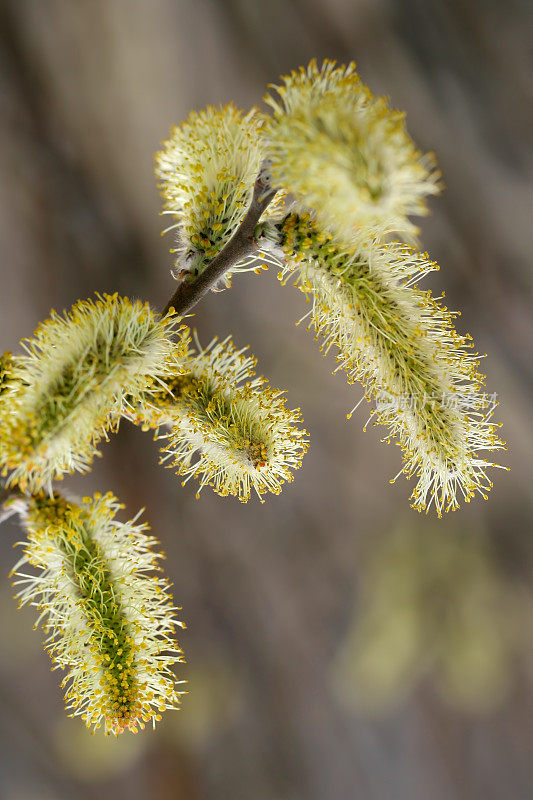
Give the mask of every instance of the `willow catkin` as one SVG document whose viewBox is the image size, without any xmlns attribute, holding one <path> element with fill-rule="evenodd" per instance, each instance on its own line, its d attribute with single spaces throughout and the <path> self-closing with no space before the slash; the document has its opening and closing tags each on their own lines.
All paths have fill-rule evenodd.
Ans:
<svg viewBox="0 0 533 800">
<path fill-rule="evenodd" d="M 261 121 L 256 108 L 245 114 L 231 105 L 218 108 L 208 107 L 200 112 L 192 112 L 186 121 L 172 128 L 170 136 L 156 155 L 156 175 L 159 179 L 166 212 L 176 220 L 167 230 L 175 230 L 176 236 L 174 277 L 185 280 L 194 280 L 232 237 L 241 223 L 249 207 L 264 156 L 260 131 Z M 250 262 L 249 257 L 231 267 L 231 272 L 248 271 Z M 279 193 L 266 211 L 265 218 L 270 218 L 283 198 Z M 227 272 L 223 280 L 229 286 L 230 276 Z"/>
<path fill-rule="evenodd" d="M 272 184 L 295 196 L 298 210 L 313 209 L 324 226 L 345 244 L 353 246 L 371 238 L 395 234 L 412 240 L 419 231 L 408 216 L 427 214 L 426 197 L 440 191 L 432 154 L 423 155 L 416 147 L 405 128 L 404 114 L 391 109 L 386 98 L 374 96 L 355 71 L 355 64 L 337 67 L 334 62 L 325 60 L 320 68 L 314 59 L 308 66 L 283 77 L 281 86 L 273 85 L 265 100 L 273 110 L 273 115 L 265 118 L 264 135 Z"/>
<path fill-rule="evenodd" d="M 56 495 L 32 497 L 23 513 L 28 536 L 23 545 L 25 554 L 13 570 L 20 605 L 30 604 L 40 611 L 36 626 L 42 622 L 47 633 L 46 646 L 55 667 L 67 671 L 61 685 L 66 688 L 66 706 L 71 716 L 80 715 L 89 728 L 96 729 L 102 725 L 107 733 L 119 734 L 126 730 L 135 732 L 147 722 L 155 723 L 163 710 L 178 708 L 180 692 L 171 666 L 183 658 L 174 640 L 174 628 L 183 624 L 176 620 L 168 582 L 157 574 L 160 555 L 152 549 L 158 540 L 146 533 L 147 526 L 116 520 L 116 512 L 123 508 L 111 494 L 86 498 L 78 504 Z"/>
<path fill-rule="evenodd" d="M 147 304 L 114 295 L 98 296 L 96 300 L 78 301 L 69 312 L 60 315 L 55 313 L 38 327 L 33 338 L 22 342 L 27 355 L 16 357 L 14 373 L 20 387 L 14 400 L 0 404 L 0 415 L 4 428 L 1 455 L 4 476 L 8 486 L 17 485 L 23 490 L 50 489 L 51 481 L 75 470 L 85 472 L 97 453 L 96 444 L 116 427 L 116 421 L 128 402 L 152 390 L 155 375 L 163 375 L 183 349 L 182 341 L 174 342 L 173 335 L 179 328 L 171 316 L 160 319 Z"/>
<path fill-rule="evenodd" d="M 163 434 L 163 461 L 174 467 L 186 481 L 194 477 L 199 480 L 199 491 L 208 484 L 221 496 L 234 495 L 246 503 L 253 490 L 261 500 L 267 491 L 278 495 L 284 482 L 293 480 L 293 471 L 299 467 L 307 448 L 307 432 L 297 426 L 302 419 L 298 409 L 288 410 L 281 390 L 271 388 L 262 376 L 251 380 L 255 359 L 236 349 L 229 338 L 221 342 L 213 341 L 203 350 L 198 343 L 180 363 L 187 372 L 166 380 L 166 386 L 146 403 L 140 403 L 135 414 L 128 414 L 135 422 L 151 427 L 167 426 L 169 431 Z"/>
<path fill-rule="evenodd" d="M 378 401 L 372 413 L 374 423 L 388 426 L 391 434 L 386 438 L 398 441 L 404 456 L 403 474 L 419 478 L 412 495 L 414 508 L 421 510 L 434 506 L 438 514 L 457 508 L 461 500 L 469 501 L 477 492 L 485 496 L 492 485 L 485 472 L 492 465 L 479 452 L 504 447 L 491 420 L 494 404 L 483 390 L 484 378 L 477 370 L 478 360 L 469 337 L 458 334 L 453 325 L 454 314 L 417 286 L 417 280 L 438 267 L 425 256 L 400 243 L 369 244 L 356 250 L 341 247 L 307 214 L 291 213 L 269 233 L 285 264 L 282 279 L 291 280 L 312 300 L 311 321 L 316 331 L 324 336 L 324 349 L 336 348 L 339 368 L 345 371 L 350 382 L 362 381 L 368 399 Z"/>
</svg>

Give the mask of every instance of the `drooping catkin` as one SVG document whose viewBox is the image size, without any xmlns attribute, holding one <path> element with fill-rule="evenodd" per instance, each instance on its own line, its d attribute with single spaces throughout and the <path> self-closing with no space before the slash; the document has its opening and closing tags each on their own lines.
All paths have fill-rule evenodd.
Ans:
<svg viewBox="0 0 533 800">
<path fill-rule="evenodd" d="M 196 340 L 196 348 L 191 348 L 187 358 L 180 362 L 188 372 L 166 380 L 166 390 L 161 390 L 146 403 L 139 405 L 136 414 L 127 414 L 133 421 L 150 427 L 169 426 L 169 431 L 163 434 L 162 461 L 167 462 L 188 480 L 194 476 L 200 481 L 199 491 L 208 484 L 221 496 L 234 495 L 246 503 L 253 491 L 262 499 L 267 491 L 278 495 L 284 482 L 293 480 L 292 471 L 299 468 L 307 447 L 306 431 L 296 426 L 302 420 L 298 409 L 288 410 L 281 391 L 270 387 L 263 377 L 250 380 L 256 360 L 235 348 L 229 337 L 221 342 L 213 341 L 203 350 Z"/>
<path fill-rule="evenodd" d="M 426 197 L 440 190 L 433 155 L 419 152 L 406 130 L 403 113 L 391 109 L 386 98 L 374 96 L 355 71 L 355 64 L 336 67 L 334 62 L 326 60 L 320 68 L 314 59 L 308 66 L 283 77 L 281 86 L 271 86 L 272 92 L 265 97 L 274 114 L 265 118 L 264 135 L 272 184 L 295 196 L 297 210 L 302 211 L 312 208 L 323 225 L 345 244 L 352 246 L 368 239 L 393 234 L 412 240 L 419 231 L 408 216 L 427 214 Z"/>
<path fill-rule="evenodd" d="M 292 281 L 312 300 L 311 321 L 317 333 L 324 335 L 324 349 L 336 348 L 338 367 L 346 372 L 350 382 L 357 380 L 364 384 L 366 397 L 378 401 L 371 415 L 375 423 L 389 426 L 391 438 L 400 444 L 404 457 L 403 474 L 419 478 L 412 496 L 414 507 L 420 510 L 435 506 L 437 514 L 457 508 L 461 500 L 469 501 L 477 491 L 484 496 L 492 485 L 486 475 L 487 466 L 495 466 L 479 455 L 479 451 L 499 449 L 504 446 L 496 434 L 497 426 L 491 420 L 494 404 L 483 390 L 484 378 L 478 371 L 477 354 L 471 352 L 471 337 L 457 334 L 453 322 L 454 314 L 417 286 L 417 281 L 429 272 L 439 268 L 425 256 L 400 243 L 366 245 L 354 250 L 342 247 L 307 214 L 291 213 L 269 233 L 278 243 L 285 265 L 281 278 Z"/>
<path fill-rule="evenodd" d="M 173 273 L 177 279 L 194 280 L 232 237 L 241 223 L 249 207 L 264 156 L 259 130 L 261 121 L 256 108 L 245 114 L 231 105 L 218 108 L 208 107 L 200 112 L 192 112 L 186 121 L 172 128 L 170 136 L 156 155 L 156 175 L 159 179 L 166 212 L 176 220 L 167 230 L 175 230 L 176 236 L 176 267 Z M 243 262 L 233 265 L 230 272 L 248 271 L 250 262 L 248 256 Z M 280 193 L 270 205 L 264 216 L 268 218 L 278 206 L 282 198 Z M 228 272 L 223 279 L 227 286 L 230 282 L 230 276 Z"/>
<path fill-rule="evenodd" d="M 116 295 L 97 296 L 96 300 L 79 301 L 63 316 L 55 313 L 38 327 L 32 339 L 22 342 L 27 354 L 15 358 L 15 376 L 22 388 L 16 395 L 16 401 L 3 403 L 0 412 L 5 428 L 1 451 L 3 474 L 9 487 L 17 484 L 23 490 L 50 489 L 51 481 L 75 470 L 85 472 L 97 453 L 96 443 L 116 427 L 116 421 L 129 400 L 152 390 L 154 375 L 164 375 L 170 361 L 174 362 L 184 347 L 180 338 L 176 344 L 171 338 L 179 329 L 172 317 L 159 318 L 146 304 Z"/>
<path fill-rule="evenodd" d="M 167 581 L 158 575 L 157 560 L 163 556 L 152 549 L 158 540 L 146 533 L 147 526 L 116 520 L 116 512 L 123 508 L 111 494 L 86 498 L 79 505 L 56 494 L 51 497 L 42 495 L 32 497 L 22 514 L 28 533 L 23 556 L 13 570 L 20 605 L 30 604 L 38 609 L 39 615 L 35 628 L 41 621 L 47 634 L 45 646 L 56 668 L 67 670 L 61 686 L 66 687 L 65 700 L 71 716 L 80 715 L 89 728 L 96 729 L 102 725 L 107 733 L 119 734 L 126 730 L 135 732 L 149 722 L 155 725 L 163 710 L 178 708 L 180 697 L 172 665 L 182 661 L 182 653 L 174 641 L 174 629 L 178 624 Z"/>
</svg>

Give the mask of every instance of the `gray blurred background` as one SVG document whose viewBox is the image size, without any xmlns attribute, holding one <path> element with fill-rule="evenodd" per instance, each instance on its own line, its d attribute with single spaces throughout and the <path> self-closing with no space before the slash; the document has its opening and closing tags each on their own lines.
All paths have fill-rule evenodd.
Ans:
<svg viewBox="0 0 533 800">
<path fill-rule="evenodd" d="M 165 238 L 151 161 L 159 143 L 193 108 L 233 101 L 244 109 L 260 102 L 267 83 L 314 57 L 356 60 L 363 79 L 407 113 L 409 130 L 421 148 L 436 150 L 447 188 L 423 226 L 422 244 L 442 266 L 431 288 L 446 291 L 449 307 L 462 309 L 459 329 L 471 332 L 484 359 L 488 392 L 497 391 L 510 472 L 494 471 L 495 486 L 488 501 L 477 500 L 440 523 L 409 510 L 410 485 L 402 478 L 389 486 L 400 465 L 398 449 L 380 443 L 380 430 L 361 431 L 368 414 L 362 405 L 349 423 L 345 415 L 360 397 L 320 354 L 310 335 L 293 324 L 306 307 L 302 294 L 279 285 L 274 271 L 235 277 L 232 290 L 211 296 L 197 308 L 194 322 L 202 341 L 231 332 L 239 345 L 249 344 L 262 372 L 287 391 L 289 404 L 301 407 L 312 444 L 303 466 L 281 496 L 245 505 L 205 490 L 197 501 L 192 481 L 183 489 L 174 474 L 157 466 L 157 449 L 150 436 L 125 424 L 87 478 L 68 480 L 72 491 L 113 490 L 133 513 L 141 506 L 167 553 L 166 569 L 189 628 L 180 637 L 188 662 L 178 672 L 190 682 L 181 713 L 167 713 L 155 731 L 109 741 L 64 715 L 58 674 L 51 672 L 31 610 L 17 611 L 7 577 L 20 533 L 14 524 L 3 526 L 0 542 L 0 800 L 140 799 L 167 800 L 522 800 L 533 796 L 531 467 L 532 209 L 531 3 L 518 0 L 131 0 L 1 0 L 0 5 L 0 215 L 2 287 L 1 349 L 13 349 L 47 314 L 99 289 L 140 296 L 161 307 L 173 291 L 169 235 Z"/>
</svg>

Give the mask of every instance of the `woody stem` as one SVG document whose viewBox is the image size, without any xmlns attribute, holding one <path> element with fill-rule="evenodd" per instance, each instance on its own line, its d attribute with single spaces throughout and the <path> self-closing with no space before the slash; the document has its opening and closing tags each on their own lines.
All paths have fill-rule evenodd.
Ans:
<svg viewBox="0 0 533 800">
<path fill-rule="evenodd" d="M 254 233 L 257 225 L 263 213 L 275 195 L 276 190 L 268 188 L 263 182 L 260 174 L 255 183 L 251 203 L 245 216 L 235 234 L 193 282 L 181 282 L 161 313 L 164 317 L 172 307 L 180 317 L 188 312 L 212 287 L 229 269 L 248 255 L 252 255 L 257 248 L 257 243 Z"/>
</svg>

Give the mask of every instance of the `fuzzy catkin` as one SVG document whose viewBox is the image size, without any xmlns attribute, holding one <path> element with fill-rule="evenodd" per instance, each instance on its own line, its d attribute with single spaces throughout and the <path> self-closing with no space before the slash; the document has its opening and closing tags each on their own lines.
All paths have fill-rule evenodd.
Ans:
<svg viewBox="0 0 533 800">
<path fill-rule="evenodd" d="M 270 233 L 286 263 L 281 278 L 292 281 L 312 299 L 311 321 L 316 331 L 325 337 L 324 349 L 336 348 L 339 368 L 345 371 L 350 382 L 357 380 L 364 384 L 366 397 L 378 401 L 371 415 L 375 423 L 389 426 L 391 438 L 400 444 L 404 457 L 403 474 L 419 478 L 412 495 L 414 508 L 428 510 L 433 504 L 438 514 L 457 508 L 461 500 L 469 501 L 477 491 L 484 496 L 492 485 L 486 475 L 487 466 L 496 466 L 480 456 L 478 451 L 499 449 L 504 446 L 497 436 L 489 397 L 481 391 L 485 378 L 477 371 L 478 361 L 469 337 L 457 334 L 453 322 L 454 314 L 417 286 L 417 280 L 437 268 L 426 256 L 398 243 L 365 245 L 356 251 L 341 247 L 308 215 L 291 213 Z"/>
<path fill-rule="evenodd" d="M 32 339 L 22 342 L 27 355 L 16 357 L 14 373 L 20 387 L 13 401 L 8 400 L 0 405 L 0 416 L 4 429 L 3 442 L 0 454 L 6 484 L 34 491 L 44 488 L 50 491 L 51 481 L 75 470 L 85 472 L 98 452 L 96 444 L 116 428 L 116 421 L 130 399 L 151 391 L 155 374 L 163 375 L 183 350 L 182 340 L 173 341 L 173 335 L 183 331 L 170 315 L 161 320 L 146 304 L 116 295 L 97 296 L 96 300 L 79 301 L 62 316 L 55 313 L 38 327 Z"/>
<path fill-rule="evenodd" d="M 260 134 L 261 121 L 256 108 L 245 114 L 231 105 L 218 108 L 208 107 L 200 112 L 192 112 L 186 121 L 172 128 L 170 136 L 155 157 L 156 164 L 155 171 L 164 202 L 165 211 L 176 220 L 167 230 L 176 230 L 176 244 L 172 251 L 176 257 L 175 277 L 187 281 L 194 280 L 232 237 L 241 223 L 249 207 L 264 156 Z M 283 197 L 279 193 L 266 211 L 265 219 L 271 217 Z M 247 258 L 232 267 L 231 272 L 248 271 L 251 259 Z M 226 285 L 230 285 L 230 273 L 222 278 Z"/>
<path fill-rule="evenodd" d="M 157 575 L 159 554 L 152 549 L 158 540 L 146 533 L 147 526 L 119 522 L 115 517 L 121 506 L 111 494 L 84 499 L 81 505 L 55 496 L 33 496 L 23 514 L 28 533 L 23 556 L 13 570 L 19 602 L 36 606 L 40 613 L 35 627 L 42 621 L 47 635 L 46 646 L 55 667 L 67 670 L 62 686 L 66 688 L 66 706 L 71 716 L 80 715 L 89 728 L 96 729 L 103 725 L 106 733 L 119 734 L 126 730 L 136 732 L 148 722 L 155 724 L 163 710 L 178 708 L 180 694 L 171 666 L 183 658 L 174 640 L 174 629 L 178 624 L 167 581 Z"/>
<path fill-rule="evenodd" d="M 166 388 L 138 406 L 135 414 L 127 414 L 134 421 L 148 427 L 169 427 L 168 432 L 163 434 L 162 461 L 170 463 L 186 481 L 193 477 L 199 479 L 199 491 L 207 484 L 222 496 L 232 495 L 247 503 L 253 490 L 262 501 L 265 493 L 279 494 L 284 482 L 293 480 L 293 470 L 299 468 L 307 447 L 306 431 L 298 427 L 301 417 L 298 409 L 288 410 L 281 391 L 271 388 L 262 377 L 251 379 L 256 359 L 235 348 L 229 337 L 221 342 L 213 341 L 203 350 L 197 341 L 181 364 L 188 372 L 166 380 Z"/>
<path fill-rule="evenodd" d="M 298 210 L 314 209 L 322 225 L 346 245 L 353 246 L 371 238 L 396 235 L 413 241 L 419 231 L 408 216 L 427 214 L 426 196 L 440 192 L 439 175 L 435 168 L 432 154 L 424 155 L 417 149 L 405 128 L 404 114 L 391 109 L 386 98 L 374 96 L 355 71 L 355 63 L 335 68 L 335 62 L 326 60 L 320 68 L 314 59 L 308 66 L 283 77 L 281 86 L 270 86 L 273 91 L 264 98 L 273 110 L 273 115 L 265 118 L 264 135 L 272 184 L 294 195 Z"/>
</svg>

